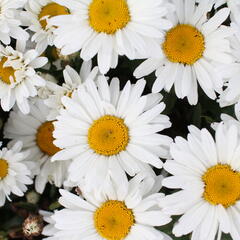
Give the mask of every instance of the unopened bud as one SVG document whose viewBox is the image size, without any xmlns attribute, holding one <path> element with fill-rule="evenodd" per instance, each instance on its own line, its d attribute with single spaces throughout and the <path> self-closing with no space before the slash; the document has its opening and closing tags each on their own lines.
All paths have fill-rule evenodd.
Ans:
<svg viewBox="0 0 240 240">
<path fill-rule="evenodd" d="M 39 199 L 40 199 L 40 195 L 34 191 L 31 191 L 26 194 L 26 198 L 28 203 L 34 204 L 38 203 Z"/>
</svg>

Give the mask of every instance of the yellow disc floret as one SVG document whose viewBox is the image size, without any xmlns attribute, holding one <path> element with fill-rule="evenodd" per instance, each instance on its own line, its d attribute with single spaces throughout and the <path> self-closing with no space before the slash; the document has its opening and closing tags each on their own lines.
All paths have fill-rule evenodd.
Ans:
<svg viewBox="0 0 240 240">
<path fill-rule="evenodd" d="M 8 169 L 9 167 L 8 162 L 4 159 L 0 159 L 0 180 L 6 177 L 8 173 Z"/>
<path fill-rule="evenodd" d="M 135 222 L 134 217 L 132 210 L 127 208 L 124 202 L 115 200 L 110 200 L 102 204 L 102 206 L 97 209 L 94 214 L 94 221 L 95 227 L 97 231 L 104 239 L 111 240 L 121 240 L 125 238 L 128 234 L 129 233 L 131 228 L 134 223 Z"/>
<path fill-rule="evenodd" d="M 10 85 L 11 83 L 10 77 L 11 79 L 12 77 L 12 81 L 15 82 L 15 74 L 14 76 L 15 70 L 11 67 L 5 67 L 3 66 L 4 64 L 7 60 L 7 58 L 5 57 L 3 57 L 0 62 L 0 80 L 4 82 L 6 84 Z"/>
<path fill-rule="evenodd" d="M 48 4 L 42 8 L 38 16 L 38 19 L 43 29 L 46 29 L 47 25 L 47 23 L 46 18 L 50 18 L 56 16 L 62 15 L 66 15 L 70 13 L 69 12 L 67 8 L 56 3 L 50 3 Z"/>
<path fill-rule="evenodd" d="M 214 205 L 222 204 L 224 207 L 228 207 L 234 204 L 235 204 L 236 201 L 240 200 L 240 173 L 235 171 L 233 171 L 229 165 L 224 165 L 218 164 L 208 169 L 204 175 L 203 174 L 202 178 L 205 184 L 205 188 L 203 196 L 205 200 Z"/>
<path fill-rule="evenodd" d="M 180 63 L 190 65 L 194 64 L 194 63 L 202 57 L 205 49 L 205 42 L 203 34 L 196 28 L 190 25 L 184 24 L 180 24 L 169 30 L 166 35 L 165 40 L 162 47 L 165 54 L 169 61 L 176 63 Z"/>
<path fill-rule="evenodd" d="M 54 139 L 55 140 L 53 136 L 54 126 L 52 122 L 53 121 L 49 121 L 44 123 L 38 128 L 36 136 L 36 142 L 41 151 L 46 154 L 50 156 L 52 156 L 56 153 L 61 150 L 56 146 L 53 143 Z"/>
<path fill-rule="evenodd" d="M 123 120 L 123 119 L 114 116 L 106 115 L 99 119 L 94 121 L 88 132 L 88 142 L 90 146 L 96 153 L 107 156 L 118 154 L 120 152 L 126 149 L 126 145 L 127 146 L 129 141 L 128 128 L 125 124 Z"/>
<path fill-rule="evenodd" d="M 95 31 L 100 33 L 101 32 L 108 34 L 114 34 L 117 30 L 122 29 L 127 25 L 131 18 L 130 15 L 128 5 L 126 1 L 127 0 L 92 0 L 92 1 L 89 7 L 89 21 L 90 25 Z"/>
</svg>

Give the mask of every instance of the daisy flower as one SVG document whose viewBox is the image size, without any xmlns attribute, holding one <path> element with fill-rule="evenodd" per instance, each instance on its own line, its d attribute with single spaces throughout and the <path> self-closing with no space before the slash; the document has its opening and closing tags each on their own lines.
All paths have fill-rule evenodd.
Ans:
<svg viewBox="0 0 240 240">
<path fill-rule="evenodd" d="M 124 171 L 132 176 L 142 170 L 142 166 L 150 164 L 158 168 L 162 168 L 162 162 L 158 157 L 165 158 L 168 156 L 168 148 L 172 138 L 156 133 L 171 126 L 168 116 L 161 114 L 165 107 L 164 103 L 160 102 L 163 97 L 159 94 L 151 94 L 141 97 L 146 83 L 145 80 L 140 80 L 133 86 L 128 81 L 122 91 L 119 90 L 119 80 L 115 77 L 109 85 L 106 78 L 100 75 L 95 83 L 90 79 L 75 92 L 70 99 L 66 96 L 62 97 L 62 102 L 64 106 L 59 115 L 54 123 L 55 129 L 53 135 L 55 139 L 54 144 L 62 149 L 52 159 L 53 161 L 58 160 L 74 159 L 69 168 L 69 180 L 73 182 L 80 182 L 84 177 L 89 188 L 96 187 L 102 184 L 110 174 L 112 178 L 120 180 L 125 177 Z"/>
<path fill-rule="evenodd" d="M 47 63 L 47 58 L 43 57 L 39 57 L 38 51 L 34 50 L 25 50 L 25 42 L 17 42 L 16 50 L 9 46 L 5 47 L 0 44 L 0 98 L 1 106 L 4 111 L 10 111 L 10 110 L 16 102 L 21 111 L 25 114 L 29 113 L 29 109 L 28 98 L 33 97 L 37 95 L 37 91 L 36 86 L 45 86 L 45 80 L 38 75 L 35 71 L 35 68 L 39 68 L 43 66 Z"/>
<path fill-rule="evenodd" d="M 223 64 L 227 64 L 232 62 L 231 51 L 227 37 L 233 33 L 229 27 L 221 25 L 229 15 L 229 8 L 220 9 L 212 18 L 207 19 L 207 14 L 213 5 L 212 1 L 203 0 L 197 6 L 195 0 L 172 0 L 176 8 L 175 14 L 169 14 L 168 19 L 171 20 L 174 26 L 168 31 L 167 31 L 163 40 L 159 42 L 163 52 L 156 58 L 150 58 L 145 61 L 135 70 L 134 75 L 138 78 L 147 75 L 156 70 L 156 80 L 153 85 L 152 92 L 158 92 L 164 89 L 169 92 L 173 85 L 178 98 L 182 98 L 186 97 L 191 105 L 197 104 L 198 98 L 198 83 L 208 97 L 212 99 L 216 98 L 216 92 L 221 92 L 223 84 L 222 76 L 216 71 L 216 67 Z"/>
<path fill-rule="evenodd" d="M 28 0 L 25 6 L 26 12 L 24 12 L 24 16 L 25 18 L 26 24 L 33 33 L 34 33 L 32 37 L 32 41 L 36 42 L 36 49 L 40 54 L 44 52 L 46 50 L 47 46 L 53 46 L 54 38 L 55 40 L 55 35 L 52 31 L 56 28 L 49 22 L 49 19 L 55 16 L 61 15 L 65 15 L 69 14 L 69 10 L 65 7 L 54 2 L 50 0 L 38 0 L 40 1 L 32 0 Z"/>
<path fill-rule="evenodd" d="M 84 82 L 88 79 L 93 79 L 93 81 L 96 77 L 98 72 L 98 68 L 96 66 L 91 72 L 92 65 L 91 61 L 87 62 L 83 62 L 80 72 L 81 73 L 78 73 L 72 68 L 70 66 L 66 66 L 64 71 L 63 72 L 64 79 L 64 83 L 60 86 L 56 84 L 48 82 L 48 87 L 52 93 L 48 95 L 48 97 L 44 102 L 50 109 L 50 114 L 49 112 L 48 120 L 54 120 L 59 114 L 60 109 L 63 108 L 63 103 L 62 105 L 61 98 L 64 96 L 71 96 L 74 90 L 75 90 Z"/>
<path fill-rule="evenodd" d="M 0 3 L 0 10 L 1 8 L 0 15 L 0 41 L 5 44 L 10 44 L 11 40 L 11 37 L 15 39 L 22 40 L 27 40 L 29 36 L 27 32 L 20 27 L 21 24 L 20 11 L 24 4 L 24 0 L 1 0 Z"/>
<path fill-rule="evenodd" d="M 65 6 L 70 10 L 71 14 L 62 16 L 58 16 L 50 19 L 50 23 L 57 26 L 54 32 L 57 36 L 54 42 L 57 47 L 60 48 L 63 55 L 67 55 L 81 50 L 81 58 L 86 61 L 91 60 L 97 53 L 98 65 L 101 73 L 106 74 L 110 68 L 116 68 L 118 61 L 118 55 L 125 55 L 130 59 L 134 59 L 140 55 L 145 55 L 150 56 L 159 53 L 161 49 L 157 43 L 156 39 L 163 37 L 163 31 L 171 27 L 171 23 L 164 18 L 168 11 L 168 5 L 167 1 L 159 0 L 149 0 L 146 4 L 145 0 L 134 1 L 130 0 L 75 0 L 71 1 L 61 0 L 54 0 L 54 2 Z"/>
<path fill-rule="evenodd" d="M 33 166 L 32 173 L 33 171 L 33 175 L 37 175 L 35 181 L 35 187 L 37 192 L 41 193 L 44 191 L 46 183 L 49 182 L 56 185 L 57 187 L 61 187 L 67 175 L 66 170 L 70 161 L 66 162 L 51 162 L 51 157 L 60 150 L 60 149 L 53 144 L 54 139 L 52 135 L 54 129 L 53 122 L 46 119 L 49 113 L 49 109 L 44 103 L 42 99 L 33 99 L 30 103 L 30 111 L 28 115 L 24 115 L 19 109 L 15 108 L 11 111 L 10 116 L 4 128 L 4 135 L 6 138 L 13 139 L 13 141 L 17 141 L 21 140 L 23 143 L 23 150 L 29 150 L 31 154 L 27 160 L 32 162 Z"/>
<path fill-rule="evenodd" d="M 231 15 L 231 26 L 234 31 L 234 35 L 230 37 L 230 44 L 234 58 L 234 63 L 229 64 L 225 66 L 221 66 L 219 69 L 219 73 L 221 73 L 224 78 L 226 82 L 225 85 L 226 87 L 220 96 L 218 101 L 219 101 L 220 106 L 223 107 L 231 105 L 239 102 L 240 100 L 240 89 L 239 91 L 240 86 L 239 82 L 240 68 L 240 24 L 239 16 L 240 12 L 240 4 Z"/>
<path fill-rule="evenodd" d="M 192 232 L 192 239 L 197 240 L 207 239 L 214 240 L 218 232 L 218 239 L 221 239 L 221 232 L 230 233 L 234 240 L 240 239 L 240 228 L 239 230 L 240 219 L 240 141 L 238 129 L 234 123 L 230 127 L 220 122 L 216 130 L 215 137 L 215 141 L 209 132 L 205 129 L 200 130 L 194 126 L 190 126 L 187 140 L 181 137 L 177 137 L 174 144 L 171 145 L 170 150 L 173 160 L 168 160 L 164 165 L 165 170 L 174 175 L 163 180 L 163 186 L 173 189 L 181 189 L 181 190 L 165 197 L 160 203 L 165 213 L 172 215 L 183 215 L 174 226 L 173 232 L 177 238 Z"/>
<path fill-rule="evenodd" d="M 9 195 L 12 193 L 18 196 L 22 197 L 27 190 L 26 185 L 32 184 L 32 181 L 30 177 L 30 171 L 24 163 L 24 161 L 29 154 L 30 153 L 26 151 L 22 151 L 22 142 L 15 142 L 17 143 L 10 148 L 2 148 L 0 151 L 0 207 L 4 205 L 6 198 L 10 201 Z"/>
<path fill-rule="evenodd" d="M 60 203 L 65 209 L 55 212 L 51 218 L 55 221 L 55 227 L 58 231 L 52 236 L 61 239 L 72 238 L 77 240 L 89 238 L 99 240 L 101 239 L 110 240 L 114 239 L 119 240 L 129 239 L 130 240 L 136 239 L 163 240 L 171 239 L 160 231 L 155 229 L 154 226 L 161 226 L 170 222 L 171 218 L 162 212 L 161 208 L 157 204 L 158 200 L 163 198 L 164 194 L 157 193 L 160 187 L 159 182 L 160 178 L 155 182 L 153 178 L 138 175 L 128 182 L 127 179 L 117 185 L 110 181 L 109 187 L 102 191 L 87 192 L 82 188 L 84 198 L 75 195 L 65 190 L 60 190 L 61 196 L 59 200 Z"/>
</svg>

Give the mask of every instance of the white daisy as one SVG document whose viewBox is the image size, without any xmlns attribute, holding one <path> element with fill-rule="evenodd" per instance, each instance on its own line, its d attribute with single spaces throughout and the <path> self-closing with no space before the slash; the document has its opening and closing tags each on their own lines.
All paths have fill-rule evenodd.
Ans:
<svg viewBox="0 0 240 240">
<path fill-rule="evenodd" d="M 217 126 L 215 137 L 215 141 L 209 132 L 205 129 L 200 130 L 194 126 L 190 126 L 187 140 L 181 137 L 177 137 L 174 144 L 172 144 L 170 150 L 173 160 L 168 160 L 164 165 L 165 170 L 174 175 L 163 180 L 163 186 L 174 189 L 182 189 L 172 194 L 167 196 L 164 200 L 160 200 L 160 205 L 164 207 L 163 211 L 168 214 L 173 215 L 183 215 L 174 226 L 173 232 L 177 238 L 192 232 L 192 240 L 204 240 L 202 239 L 214 240 L 218 231 L 218 239 L 221 239 L 221 232 L 230 233 L 234 240 L 240 239 L 240 160 L 240 139 L 236 125 L 227 126 L 222 123 Z"/>
<path fill-rule="evenodd" d="M 119 81 L 116 77 L 111 81 L 110 86 L 104 76 L 99 76 L 95 84 L 91 79 L 86 82 L 73 94 L 71 98 L 66 96 L 62 97 L 62 102 L 64 107 L 57 118 L 58 121 L 54 122 L 55 130 L 53 134 L 55 139 L 54 144 L 63 150 L 59 151 L 51 160 L 61 160 L 74 159 L 69 169 L 69 180 L 75 182 L 80 182 L 83 176 L 86 180 L 88 187 L 96 187 L 102 184 L 106 179 L 108 175 L 115 179 L 120 179 L 124 177 L 125 170 L 131 177 L 150 164 L 158 168 L 162 168 L 162 162 L 158 157 L 165 158 L 168 156 L 168 147 L 171 142 L 171 137 L 156 133 L 171 126 L 169 118 L 161 113 L 165 109 L 165 104 L 161 102 L 162 98 L 161 94 L 150 94 L 145 96 L 141 96 L 143 92 L 146 82 L 140 79 L 134 86 L 128 82 L 121 92 L 119 89 Z"/>
<path fill-rule="evenodd" d="M 26 25 L 30 27 L 28 28 L 34 33 L 31 39 L 35 42 L 37 43 L 36 49 L 40 54 L 46 50 L 47 46 L 53 46 L 53 42 L 55 38 L 55 33 L 54 35 L 53 31 L 55 28 L 49 21 L 50 17 L 61 15 L 65 15 L 69 14 L 69 12 L 67 8 L 54 2 L 51 0 L 28 0 L 25 6 L 26 12 L 24 12 L 24 15 L 26 19 Z"/>
<path fill-rule="evenodd" d="M 32 181 L 30 177 L 30 171 L 24 163 L 24 161 L 29 154 L 30 153 L 26 151 L 22 151 L 22 142 L 18 142 L 11 148 L 2 148 L 0 151 L 0 207 L 4 205 L 6 198 L 10 201 L 9 195 L 12 193 L 18 196 L 22 197 L 27 190 L 26 185 L 32 184 Z"/>
<path fill-rule="evenodd" d="M 163 198 L 164 194 L 158 192 L 161 186 L 161 175 L 156 179 L 149 177 L 145 177 L 138 175 L 128 182 L 127 180 L 117 184 L 110 182 L 108 187 L 103 191 L 87 192 L 82 188 L 84 198 L 75 195 L 65 190 L 60 190 L 61 196 L 59 200 L 60 204 L 64 206 L 64 209 L 56 212 L 51 218 L 55 221 L 55 227 L 58 231 L 53 236 L 58 238 L 59 240 L 69 238 L 77 240 L 92 239 L 100 240 L 101 239 L 110 240 L 114 239 L 119 240 L 127 239 L 132 240 L 138 239 L 140 240 L 147 239 L 151 240 L 162 239 L 168 240 L 171 238 L 160 231 L 155 229 L 154 226 L 161 226 L 166 224 L 171 221 L 170 217 L 162 212 L 157 203 L 159 199 Z"/>
<path fill-rule="evenodd" d="M 172 22 L 174 26 L 166 34 L 164 39 L 158 43 L 162 46 L 162 53 L 156 58 L 150 58 L 145 61 L 135 70 L 134 75 L 138 78 L 149 74 L 154 71 L 157 77 L 152 89 L 153 92 L 158 92 L 164 89 L 169 92 L 173 85 L 178 98 L 182 98 L 187 97 L 190 104 L 196 104 L 198 100 L 198 91 L 197 82 L 209 98 L 216 99 L 216 92 L 221 92 L 223 84 L 222 76 L 217 72 L 216 67 L 223 64 L 227 64 L 232 62 L 231 51 L 227 37 L 233 33 L 229 27 L 221 25 L 227 18 L 229 14 L 229 8 L 220 9 L 212 18 L 207 19 L 207 14 L 213 5 L 212 1 L 206 0 L 202 0 L 197 6 L 195 0 L 172 0 L 176 8 L 175 14 L 170 14 L 168 17 Z"/>
<path fill-rule="evenodd" d="M 19 108 L 23 113 L 27 114 L 29 111 L 28 98 L 33 97 L 37 95 L 37 91 L 36 86 L 45 86 L 45 80 L 38 75 L 35 71 L 35 68 L 39 68 L 43 66 L 47 63 L 47 58 L 43 57 L 39 57 L 39 54 L 34 49 L 25 51 L 25 42 L 17 41 L 16 51 L 10 46 L 5 47 L 0 44 L 0 98 L 1 106 L 4 111 L 9 111 L 13 106 L 16 102 Z"/>
<path fill-rule="evenodd" d="M 47 121 L 47 116 L 49 113 L 49 109 L 44 103 L 42 99 L 33 99 L 30 103 L 30 113 L 27 115 L 22 114 L 19 109 L 15 108 L 11 111 L 9 119 L 5 125 L 4 132 L 4 136 L 15 141 L 19 140 L 23 142 L 23 150 L 30 150 L 31 153 L 28 160 L 34 164 L 32 171 L 34 175 L 37 175 L 35 181 L 35 187 L 37 192 L 42 193 L 44 190 L 45 186 L 48 181 L 58 187 L 61 187 L 65 179 L 67 174 L 66 170 L 70 161 L 62 162 L 56 162 L 52 163 L 51 158 L 54 154 L 60 150 L 53 143 L 54 139 L 52 135 L 54 128 L 52 121 Z"/>
<path fill-rule="evenodd" d="M 159 54 L 161 49 L 155 40 L 163 36 L 163 31 L 171 27 L 171 23 L 164 18 L 168 11 L 168 2 L 161 0 L 150 0 L 147 2 L 143 0 L 136 1 L 132 0 L 75 0 L 71 1 L 61 0 L 53 0 L 57 3 L 65 6 L 70 9 L 71 15 L 60 16 L 50 19 L 50 23 L 57 26 L 55 32 L 57 36 L 54 42 L 57 47 L 62 49 L 62 54 L 67 55 L 81 50 L 80 56 L 86 61 L 90 60 L 97 54 L 100 72 L 104 74 L 111 68 L 116 68 L 118 61 L 118 55 L 125 55 L 130 59 L 134 59 L 140 55 L 145 55 L 149 56 Z"/>
<path fill-rule="evenodd" d="M 24 0 L 1 0 L 0 3 L 0 10 L 1 8 L 0 15 L 0 41 L 4 43 L 5 44 L 10 44 L 11 40 L 11 37 L 15 39 L 22 40 L 27 40 L 29 36 L 27 32 L 20 27 L 21 23 L 20 12 L 24 4 Z"/>
<path fill-rule="evenodd" d="M 218 70 L 222 75 L 226 81 L 225 85 L 226 87 L 222 94 L 220 96 L 218 101 L 219 101 L 221 107 L 223 107 L 234 104 L 238 102 L 240 102 L 240 85 L 239 81 L 240 69 L 240 21 L 239 17 L 240 11 L 240 3 L 238 9 L 235 8 L 235 12 L 231 15 L 232 23 L 231 21 L 231 26 L 234 30 L 234 35 L 230 37 L 230 42 L 234 59 L 234 63 L 226 65 L 227 66 L 220 66 L 219 70 Z"/>
<path fill-rule="evenodd" d="M 77 73 L 74 69 L 69 66 L 66 66 L 65 70 L 63 72 L 64 79 L 64 83 L 60 86 L 56 84 L 52 83 L 48 83 L 48 87 L 51 91 L 52 93 L 48 95 L 48 97 L 44 102 L 50 109 L 50 114 L 49 112 L 48 120 L 54 120 L 59 114 L 60 109 L 63 108 L 63 103 L 62 105 L 61 98 L 64 96 L 71 96 L 74 90 L 75 90 L 84 82 L 88 79 L 93 79 L 93 81 L 96 77 L 98 72 L 98 68 L 96 66 L 91 72 L 92 65 L 91 61 L 87 62 L 83 62 L 80 72 L 81 73 Z"/>
</svg>

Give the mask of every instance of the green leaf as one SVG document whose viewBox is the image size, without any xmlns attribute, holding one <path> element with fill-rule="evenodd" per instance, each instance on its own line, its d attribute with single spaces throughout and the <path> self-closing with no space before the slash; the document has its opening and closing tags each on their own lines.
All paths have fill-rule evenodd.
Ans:
<svg viewBox="0 0 240 240">
<path fill-rule="evenodd" d="M 228 234 L 222 234 L 221 240 L 232 240 L 231 236 Z"/>
<path fill-rule="evenodd" d="M 200 103 L 198 103 L 194 109 L 193 112 L 193 119 L 192 121 L 195 126 L 199 128 L 201 127 L 202 117 L 201 119 L 202 111 L 202 107 Z"/>
<path fill-rule="evenodd" d="M 53 211 L 54 210 L 60 207 L 61 207 L 60 203 L 57 201 L 53 203 L 49 206 L 49 210 Z"/>
</svg>

